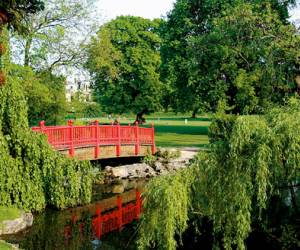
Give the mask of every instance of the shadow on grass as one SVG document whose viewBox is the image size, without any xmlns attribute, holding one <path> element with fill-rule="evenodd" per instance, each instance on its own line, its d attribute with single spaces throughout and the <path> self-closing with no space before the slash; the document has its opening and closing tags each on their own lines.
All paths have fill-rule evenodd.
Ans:
<svg viewBox="0 0 300 250">
<path fill-rule="evenodd" d="M 203 146 L 208 144 L 209 143 L 208 136 L 206 135 L 202 135 L 196 134 L 198 135 L 187 134 L 167 133 L 156 133 L 155 138 L 156 145 L 159 147 L 203 147 Z"/>
<path fill-rule="evenodd" d="M 184 121 L 186 119 L 189 121 L 212 121 L 212 118 L 206 117 L 193 118 L 187 117 L 170 117 L 154 118 L 150 117 L 147 119 L 155 121 L 168 121 L 166 120 L 175 121 Z"/>
<path fill-rule="evenodd" d="M 156 147 L 162 147 L 166 148 L 170 147 L 175 148 L 186 148 L 190 147 L 201 148 L 208 148 L 208 144 L 200 144 L 202 143 L 196 144 L 189 144 L 175 143 L 169 142 L 165 143 L 161 142 L 162 143 L 157 143 Z"/>
<path fill-rule="evenodd" d="M 207 135 L 208 133 L 208 126 L 189 126 L 181 125 L 183 126 L 178 125 L 174 125 L 170 126 L 171 125 L 162 125 L 156 124 L 155 127 L 155 132 L 158 133 L 173 133 L 177 134 L 196 135 Z"/>
</svg>

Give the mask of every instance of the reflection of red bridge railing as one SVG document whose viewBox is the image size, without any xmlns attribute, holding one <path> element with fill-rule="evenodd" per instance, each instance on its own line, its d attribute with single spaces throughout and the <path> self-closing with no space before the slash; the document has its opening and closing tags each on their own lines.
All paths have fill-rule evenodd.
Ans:
<svg viewBox="0 0 300 250">
<path fill-rule="evenodd" d="M 117 207 L 115 210 L 108 212 L 104 214 L 101 213 L 101 207 L 96 207 L 96 215 L 92 219 L 91 223 L 93 234 L 99 239 L 105 234 L 115 230 L 121 230 L 124 225 L 131 223 L 134 219 L 139 219 L 141 211 L 142 201 L 140 193 L 137 189 L 136 192 L 136 201 L 128 203 L 123 206 L 122 199 L 119 195 L 117 198 Z M 64 235 L 66 239 L 70 238 L 72 235 L 72 229 L 77 224 L 81 233 L 85 225 L 85 221 L 77 221 L 77 217 L 73 217 L 71 225 L 65 226 Z"/>
<path fill-rule="evenodd" d="M 115 150 L 115 156 L 122 156 L 122 146 L 125 151 L 126 146 L 133 146 L 133 155 L 140 155 L 140 146 L 151 146 L 151 151 L 153 155 L 155 152 L 154 131 L 154 127 L 148 128 L 139 127 L 137 123 L 135 126 L 121 126 L 120 124 L 114 125 L 99 125 L 97 120 L 94 125 L 84 126 L 73 126 L 72 120 L 68 122 L 68 126 L 45 126 L 45 122 L 41 121 L 38 127 L 32 127 L 32 131 L 40 132 L 47 135 L 49 143 L 57 150 L 61 151 L 68 150 L 69 154 L 71 157 L 75 156 L 75 150 L 82 148 L 94 148 L 93 159 L 99 159 L 101 148 L 107 146 L 114 146 Z"/>
</svg>

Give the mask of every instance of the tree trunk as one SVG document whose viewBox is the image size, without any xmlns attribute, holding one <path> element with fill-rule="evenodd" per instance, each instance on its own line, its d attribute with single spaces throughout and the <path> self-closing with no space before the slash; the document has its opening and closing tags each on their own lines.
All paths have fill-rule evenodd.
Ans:
<svg viewBox="0 0 300 250">
<path fill-rule="evenodd" d="M 5 74 L 4 71 L 2 71 L 3 64 L 2 57 L 5 53 L 5 48 L 3 44 L 1 42 L 0 46 L 1 50 L 0 48 L 0 87 L 4 85 L 6 80 Z M 0 35 L 2 35 L 3 29 L 3 25 L 1 20 L 1 15 L 0 16 Z M 1 14 L 1 12 L 0 13 Z"/>
<path fill-rule="evenodd" d="M 146 111 L 145 110 L 141 110 L 143 111 L 137 113 L 136 117 L 136 121 L 134 121 L 139 123 L 137 124 L 144 124 L 146 121 L 144 117 L 143 117 Z"/>
<path fill-rule="evenodd" d="M 296 213 L 298 213 L 298 209 L 296 196 L 295 191 L 293 186 L 290 186 L 289 190 L 290 188 L 291 199 L 292 205 Z"/>
<path fill-rule="evenodd" d="M 198 111 L 198 108 L 194 109 L 192 114 L 192 118 L 196 118 L 196 115 Z"/>
<path fill-rule="evenodd" d="M 32 38 L 30 37 L 26 40 L 25 44 L 24 57 L 24 66 L 29 66 L 30 58 L 30 56 L 29 56 L 32 40 Z"/>
</svg>

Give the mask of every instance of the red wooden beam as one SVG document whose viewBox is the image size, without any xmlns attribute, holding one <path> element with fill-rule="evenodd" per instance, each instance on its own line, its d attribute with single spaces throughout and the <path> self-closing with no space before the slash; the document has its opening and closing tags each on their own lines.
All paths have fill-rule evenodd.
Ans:
<svg viewBox="0 0 300 250">
<path fill-rule="evenodd" d="M 99 139 L 99 123 L 97 119 L 95 122 L 95 135 L 96 139 L 95 152 L 95 159 L 98 159 L 100 154 Z"/>
</svg>

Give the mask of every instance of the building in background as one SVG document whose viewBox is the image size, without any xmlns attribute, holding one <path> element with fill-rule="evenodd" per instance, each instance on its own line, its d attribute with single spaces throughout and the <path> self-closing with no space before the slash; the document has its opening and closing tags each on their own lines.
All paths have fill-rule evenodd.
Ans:
<svg viewBox="0 0 300 250">
<path fill-rule="evenodd" d="M 92 100 L 91 95 L 90 82 L 87 80 L 85 80 L 77 78 L 72 78 L 74 79 L 67 79 L 66 82 L 66 100 L 69 102 L 71 102 L 75 97 L 80 99 L 79 100 L 82 102 L 91 102 Z"/>
</svg>

